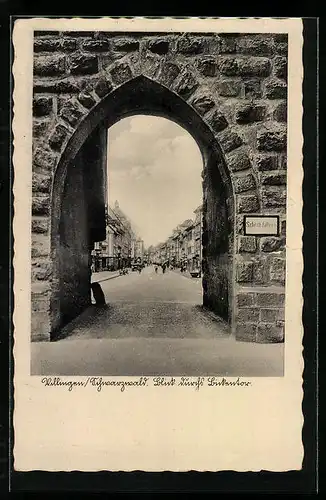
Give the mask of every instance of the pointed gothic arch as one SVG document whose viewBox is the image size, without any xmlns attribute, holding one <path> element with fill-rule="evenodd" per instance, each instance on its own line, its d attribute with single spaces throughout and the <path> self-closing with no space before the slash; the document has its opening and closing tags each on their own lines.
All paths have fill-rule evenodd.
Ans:
<svg viewBox="0 0 326 500">
<path fill-rule="evenodd" d="M 81 176 L 76 184 L 69 178 L 79 172 L 87 172 L 87 184 L 95 183 L 100 192 L 104 192 L 103 164 L 105 144 L 102 131 L 123 117 L 141 113 L 160 116 L 173 120 L 189 132 L 197 143 L 202 153 L 205 167 L 203 184 L 208 216 L 205 220 L 204 243 L 207 264 L 204 279 L 204 303 L 219 313 L 221 302 L 218 297 L 227 285 L 227 317 L 236 328 L 236 335 L 239 339 L 259 341 L 269 335 L 262 311 L 272 293 L 273 308 L 284 309 L 284 242 L 281 237 L 277 241 L 277 250 L 263 247 L 259 238 L 244 235 L 242 218 L 244 214 L 277 213 L 285 223 L 285 185 L 283 181 L 286 162 L 286 131 L 284 114 L 274 113 L 275 95 L 267 91 L 275 62 L 269 57 L 254 58 L 249 55 L 219 55 L 217 44 L 222 43 L 220 37 L 197 36 L 193 43 L 191 35 L 184 46 L 183 36 L 178 34 L 163 45 L 145 34 L 125 35 L 122 40 L 107 41 L 108 34 L 99 33 L 90 42 L 89 35 L 80 36 L 76 48 L 67 54 L 54 54 L 54 59 L 42 54 L 48 48 L 41 35 L 37 45 L 34 68 L 33 177 L 32 222 L 32 333 L 33 339 L 48 340 L 60 324 L 60 274 L 58 270 L 60 233 L 63 229 L 61 214 L 66 186 L 75 186 L 74 200 L 82 200 L 76 195 L 78 183 L 85 183 Z M 103 203 L 94 208 L 99 223 L 92 226 L 92 241 L 99 241 L 104 235 Z M 228 234 L 228 246 L 218 264 L 213 262 L 221 247 L 220 233 Z M 247 93 L 250 89 L 255 92 L 263 92 L 264 103 L 248 102 Z M 90 283 L 87 271 L 81 276 L 77 265 L 74 279 L 78 289 L 80 280 Z M 74 299 L 79 309 L 88 304 L 77 293 Z M 73 209 L 79 217 L 81 208 L 67 204 L 66 211 Z M 271 49 L 275 50 L 279 40 L 270 39 Z M 229 274 L 219 275 L 216 269 L 228 269 Z M 62 43 L 67 41 L 67 33 L 60 33 Z M 275 171 L 269 176 L 261 172 L 271 168 Z M 91 223 L 84 213 L 85 229 Z M 216 206 L 223 207 L 223 215 L 216 212 Z M 252 324 L 253 313 L 259 324 Z M 230 105 L 226 96 L 233 94 Z M 119 48 L 113 55 L 112 46 Z M 277 82 L 282 91 L 286 87 Z M 84 255 L 83 265 L 88 266 Z M 223 221 L 219 227 L 216 220 Z"/>
<path fill-rule="evenodd" d="M 105 130 L 122 118 L 136 114 L 146 114 L 164 117 L 176 122 L 189 132 L 198 145 L 202 154 L 204 169 L 203 183 L 204 191 L 204 227 L 203 246 L 204 268 L 203 282 L 204 294 L 204 304 L 231 322 L 232 316 L 233 286 L 233 260 L 234 250 L 233 246 L 234 198 L 231 175 L 227 169 L 221 148 L 211 129 L 196 110 L 179 96 L 166 87 L 144 76 L 138 76 L 123 84 L 103 98 L 83 119 L 75 129 L 61 155 L 54 175 L 51 202 L 51 234 L 52 284 L 51 327 L 53 334 L 65 323 L 62 311 L 62 302 L 68 302 L 66 307 L 72 315 L 69 319 L 89 305 L 89 288 L 87 284 L 89 278 L 85 269 L 84 278 L 84 292 L 78 299 L 79 303 L 76 308 L 70 299 L 76 300 L 76 292 L 69 285 L 63 293 L 62 276 L 66 279 L 69 272 L 69 266 L 63 269 L 60 265 L 60 254 L 65 253 L 62 262 L 67 263 L 73 258 L 60 245 L 63 224 L 62 211 L 67 210 L 68 206 L 63 206 L 65 198 L 64 194 L 67 183 L 72 182 L 69 177 L 69 169 L 77 169 L 76 165 L 82 165 L 85 170 L 87 162 L 94 161 L 94 139 L 98 146 Z M 81 253 L 86 250 L 87 245 L 104 238 L 104 229 L 102 224 L 102 229 L 86 243 Z M 102 143 L 102 148 L 96 158 L 103 169 L 106 144 Z M 76 192 L 76 179 L 68 202 L 73 204 L 81 193 Z M 83 264 L 78 261 L 78 275 Z M 76 273 L 71 279 L 76 287 Z M 74 222 L 70 220 L 70 228 Z"/>
</svg>

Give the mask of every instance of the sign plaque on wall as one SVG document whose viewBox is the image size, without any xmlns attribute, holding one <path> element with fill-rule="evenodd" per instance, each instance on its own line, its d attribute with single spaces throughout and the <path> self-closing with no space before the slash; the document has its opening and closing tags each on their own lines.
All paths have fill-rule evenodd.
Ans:
<svg viewBox="0 0 326 500">
<path fill-rule="evenodd" d="M 244 216 L 244 235 L 269 236 L 279 236 L 279 216 L 259 215 L 253 216 Z"/>
</svg>

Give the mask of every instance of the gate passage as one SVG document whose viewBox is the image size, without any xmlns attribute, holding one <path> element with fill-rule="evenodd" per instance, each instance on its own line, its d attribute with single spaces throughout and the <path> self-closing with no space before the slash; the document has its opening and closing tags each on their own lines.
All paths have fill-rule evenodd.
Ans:
<svg viewBox="0 0 326 500">
<path fill-rule="evenodd" d="M 237 339 L 256 342 L 282 342 L 284 338 L 285 236 L 286 231 L 287 63 L 287 36 L 280 34 L 187 34 L 68 32 L 35 32 L 34 47 L 32 248 L 32 339 L 37 340 L 50 340 L 55 338 L 62 325 L 80 314 L 91 302 L 90 269 L 89 256 L 95 242 L 105 239 L 105 214 L 107 129 L 121 118 L 136 114 L 150 114 L 174 120 L 188 131 L 196 141 L 202 153 L 204 163 L 203 196 L 203 304 L 216 313 L 228 320 Z M 281 233 L 273 237 L 244 234 L 243 215 L 278 215 Z"/>
</svg>

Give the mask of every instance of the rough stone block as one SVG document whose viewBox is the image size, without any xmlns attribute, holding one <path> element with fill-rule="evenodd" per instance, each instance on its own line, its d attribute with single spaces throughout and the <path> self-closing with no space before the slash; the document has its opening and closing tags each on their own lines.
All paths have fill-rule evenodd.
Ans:
<svg viewBox="0 0 326 500">
<path fill-rule="evenodd" d="M 219 67 L 221 74 L 228 76 L 259 77 L 265 77 L 269 75 L 271 71 L 271 63 L 269 59 L 261 57 L 250 57 L 246 58 L 228 57 L 223 57 L 220 61 Z"/>
<path fill-rule="evenodd" d="M 61 109 L 59 113 L 59 116 L 64 120 L 74 127 L 81 119 L 83 117 L 83 113 L 82 112 L 75 103 L 71 102 L 67 102 Z"/>
<path fill-rule="evenodd" d="M 52 176 L 44 174 L 42 174 L 34 172 L 32 178 L 32 191 L 34 192 L 38 192 L 49 193 L 51 188 L 51 186 Z"/>
<path fill-rule="evenodd" d="M 44 194 L 42 195 L 33 195 L 32 200 L 32 214 L 35 215 L 44 215 L 44 216 L 49 214 L 50 203 L 50 199 L 49 195 Z"/>
<path fill-rule="evenodd" d="M 86 51 L 95 52 L 105 52 L 109 50 L 110 46 L 109 41 L 106 39 L 96 39 L 92 40 L 87 40 L 83 41 L 82 45 L 82 49 Z"/>
<path fill-rule="evenodd" d="M 261 179 L 262 184 L 265 185 L 276 186 L 281 185 L 285 185 L 287 180 L 287 178 L 286 174 L 282 173 L 267 173 L 269 174 L 264 174 Z"/>
<path fill-rule="evenodd" d="M 260 37 L 256 35 L 251 35 L 253 36 L 248 36 L 239 38 L 237 42 L 237 52 L 242 54 L 256 56 L 268 56 L 273 54 L 275 49 L 274 48 L 274 40 L 271 38 L 267 39 L 267 38 Z"/>
<path fill-rule="evenodd" d="M 278 169 L 278 156 L 276 155 L 256 155 L 255 160 L 254 162 L 257 169 L 261 171 L 265 171 L 276 170 Z"/>
<path fill-rule="evenodd" d="M 254 323 L 237 323 L 236 326 L 235 337 L 236 335 L 236 340 L 240 341 L 255 342 L 256 340 L 257 325 Z"/>
<path fill-rule="evenodd" d="M 204 76 L 208 77 L 212 77 L 216 76 L 217 72 L 217 66 L 216 59 L 214 58 L 205 58 L 207 59 L 202 59 L 198 61 L 197 66 L 199 72 Z"/>
<path fill-rule="evenodd" d="M 113 41 L 112 46 L 113 50 L 124 52 L 134 52 L 139 50 L 139 42 L 140 41 L 127 38 L 123 39 L 118 39 Z"/>
<path fill-rule="evenodd" d="M 95 84 L 94 86 L 94 90 L 98 97 L 102 98 L 108 94 L 113 88 L 111 83 L 109 82 L 104 78 L 99 78 Z"/>
<path fill-rule="evenodd" d="M 131 79 L 132 77 L 132 72 L 128 64 L 124 62 L 117 64 L 116 66 L 111 69 L 110 74 L 112 79 L 115 84 L 119 85 Z"/>
<path fill-rule="evenodd" d="M 287 43 L 288 41 L 288 34 L 286 33 L 276 33 L 278 34 L 274 34 L 273 38 L 274 38 L 275 43 Z"/>
<path fill-rule="evenodd" d="M 234 189 L 235 193 L 241 193 L 255 188 L 256 186 L 256 182 L 254 176 L 250 173 L 251 174 L 243 175 L 244 176 L 234 178 L 233 185 L 234 183 Z"/>
<path fill-rule="evenodd" d="M 218 92 L 221 97 L 234 97 L 238 96 L 241 90 L 241 82 L 234 80 L 226 79 L 228 80 L 221 80 L 218 84 Z"/>
<path fill-rule="evenodd" d="M 202 115 L 203 115 L 210 110 L 215 106 L 215 104 L 213 100 L 205 96 L 201 96 L 194 99 L 192 103 L 191 103 L 194 108 Z"/>
<path fill-rule="evenodd" d="M 150 41 L 148 45 L 149 50 L 154 53 L 159 55 L 163 55 L 168 53 L 169 49 L 169 43 L 167 40 L 161 39 L 155 39 L 151 41 Z"/>
<path fill-rule="evenodd" d="M 276 237 L 265 237 L 261 239 L 261 250 L 264 252 L 272 252 L 277 251 L 282 247 L 284 242 L 282 238 Z"/>
<path fill-rule="evenodd" d="M 34 94 L 39 92 L 40 93 L 48 93 L 63 94 L 65 93 L 70 94 L 77 93 L 81 90 L 74 80 L 70 78 L 65 78 L 65 79 L 53 81 L 38 81 L 34 83 Z"/>
<path fill-rule="evenodd" d="M 270 99 L 286 99 L 287 97 L 287 87 L 286 83 L 285 83 L 280 80 L 274 80 L 267 83 L 266 84 L 264 93 L 264 97 Z"/>
<path fill-rule="evenodd" d="M 31 341 L 34 342 L 50 341 L 50 315 L 46 312 L 37 312 L 39 313 L 34 312 L 31 317 Z"/>
<path fill-rule="evenodd" d="M 239 195 L 238 197 L 237 195 L 238 209 L 238 213 L 253 213 L 259 210 L 259 201 L 256 195 Z"/>
<path fill-rule="evenodd" d="M 286 151 L 287 143 L 287 139 L 286 130 L 260 130 L 257 134 L 257 146 L 258 150 L 279 152 Z"/>
<path fill-rule="evenodd" d="M 281 326 L 272 325 L 267 323 L 266 324 L 262 323 L 258 325 L 257 338 L 257 342 L 262 343 L 280 343 L 284 342 L 284 328 Z"/>
<path fill-rule="evenodd" d="M 240 124 L 245 124 L 252 123 L 263 120 L 266 114 L 266 106 L 258 105 L 244 105 L 239 108 L 236 113 L 236 122 Z"/>
<path fill-rule="evenodd" d="M 32 234 L 32 238 L 31 253 L 32 258 L 37 257 L 42 257 L 49 256 L 50 252 L 50 238 L 48 235 L 42 234 Z"/>
<path fill-rule="evenodd" d="M 267 292 L 260 292 L 262 293 L 257 293 L 257 305 L 265 307 L 279 307 L 284 305 L 285 303 L 285 294 L 283 293 Z"/>
<path fill-rule="evenodd" d="M 285 154 L 281 154 L 283 155 L 279 155 L 279 169 L 282 170 L 286 170 L 287 168 L 287 155 Z"/>
<path fill-rule="evenodd" d="M 32 293 L 32 308 L 31 306 L 32 313 L 39 312 L 45 312 L 50 310 L 50 300 L 48 296 L 36 296 Z"/>
<path fill-rule="evenodd" d="M 48 115 L 52 112 L 53 106 L 53 99 L 50 97 L 45 97 L 35 96 L 33 100 L 33 115 L 39 117 Z"/>
<path fill-rule="evenodd" d="M 283 220 L 281 223 L 281 235 L 284 236 L 286 235 L 286 220 Z"/>
<path fill-rule="evenodd" d="M 251 322 L 258 322 L 259 318 L 260 312 L 259 308 L 251 307 L 247 308 L 243 308 L 237 311 L 237 321 L 242 323 Z"/>
<path fill-rule="evenodd" d="M 231 54 L 236 52 L 237 51 L 236 38 L 230 37 L 220 37 L 220 39 L 219 50 L 220 54 Z"/>
<path fill-rule="evenodd" d="M 53 76 L 62 75 L 65 71 L 65 57 L 60 55 L 53 55 L 49 56 L 39 56 L 34 58 L 34 74 L 41 76 Z"/>
<path fill-rule="evenodd" d="M 170 86 L 180 73 L 180 69 L 176 64 L 167 62 L 162 65 L 159 71 L 158 76 L 158 80 L 164 85 L 168 87 Z"/>
<path fill-rule="evenodd" d="M 76 50 L 77 48 L 77 41 L 72 39 L 62 39 L 60 44 L 62 50 L 68 52 L 72 52 Z"/>
<path fill-rule="evenodd" d="M 279 56 L 278 56 L 273 59 L 274 68 L 274 72 L 277 77 L 283 79 L 287 82 L 287 70 L 288 72 L 287 58 Z"/>
<path fill-rule="evenodd" d="M 262 192 L 262 206 L 265 208 L 278 208 L 285 207 L 286 205 L 286 190 L 281 188 L 277 190 L 265 189 Z"/>
<path fill-rule="evenodd" d="M 60 50 L 60 39 L 58 38 L 35 38 L 34 41 L 34 53 L 43 52 L 54 52 Z"/>
<path fill-rule="evenodd" d="M 243 142 L 240 136 L 234 132 L 232 132 L 232 131 L 228 129 L 219 134 L 218 139 L 221 146 L 224 152 L 224 153 L 228 153 L 237 148 L 243 144 Z"/>
<path fill-rule="evenodd" d="M 48 232 L 49 224 L 49 222 L 47 217 L 37 217 L 39 218 L 33 217 L 32 220 L 32 232 L 35 233 L 44 234 Z"/>
<path fill-rule="evenodd" d="M 254 302 L 255 294 L 251 293 L 247 293 L 243 292 L 244 293 L 239 293 L 237 296 L 237 306 L 241 308 L 241 307 L 245 307 L 249 306 L 254 305 Z"/>
<path fill-rule="evenodd" d="M 277 323 L 284 322 L 285 320 L 285 309 L 283 308 L 279 309 L 278 310 L 278 314 L 276 319 L 277 321 Z"/>
<path fill-rule="evenodd" d="M 60 151 L 62 146 L 65 141 L 68 136 L 69 138 L 69 131 L 67 128 L 60 124 L 58 124 L 50 136 L 49 141 L 50 146 L 56 151 Z"/>
<path fill-rule="evenodd" d="M 279 258 L 274 258 L 271 264 L 270 271 L 270 275 L 271 281 L 283 284 L 285 284 L 286 264 L 285 259 Z"/>
<path fill-rule="evenodd" d="M 34 119 L 33 122 L 33 138 L 37 138 L 46 136 L 48 135 L 48 131 L 51 124 L 51 120 L 38 120 Z"/>
<path fill-rule="evenodd" d="M 248 98 L 261 98 L 262 96 L 261 80 L 255 79 L 249 79 L 251 80 L 246 80 L 244 83 L 244 89 L 245 97 Z"/>
<path fill-rule="evenodd" d="M 71 39 L 49 38 L 50 39 L 44 38 L 36 38 L 34 41 L 34 53 L 44 52 L 67 51 L 68 52 L 76 50 L 77 46 L 76 40 Z"/>
<path fill-rule="evenodd" d="M 228 127 L 228 123 L 224 115 L 223 115 L 218 111 L 214 111 L 213 113 L 207 120 L 211 128 L 217 133 L 222 131 Z"/>
<path fill-rule="evenodd" d="M 198 87 L 199 84 L 191 73 L 187 72 L 188 73 L 183 74 L 175 89 L 178 94 L 182 97 L 186 99 L 188 99 Z"/>
<path fill-rule="evenodd" d="M 253 275 L 253 281 L 255 284 L 259 284 L 263 285 L 268 283 L 269 277 L 269 267 L 267 261 L 256 260 L 254 264 Z"/>
<path fill-rule="evenodd" d="M 32 262 L 32 271 L 31 275 L 32 281 L 36 280 L 41 281 L 46 281 L 50 279 L 52 275 L 52 265 L 50 261 L 48 259 L 40 257 L 34 262 Z"/>
<path fill-rule="evenodd" d="M 288 56 L 288 43 L 285 39 L 284 41 L 276 41 L 275 46 L 277 54 L 283 55 L 284 56 Z"/>
<path fill-rule="evenodd" d="M 273 323 L 277 321 L 279 317 L 279 310 L 277 309 L 261 309 L 261 316 L 260 318 L 262 322 L 271 323 Z"/>
<path fill-rule="evenodd" d="M 237 282 L 247 283 L 251 283 L 253 279 L 254 263 L 255 262 L 251 262 L 243 261 L 237 263 Z"/>
<path fill-rule="evenodd" d="M 252 253 L 256 252 L 257 245 L 256 244 L 256 238 L 253 236 L 241 236 L 239 239 L 239 244 L 238 251 L 241 253 Z"/>
<path fill-rule="evenodd" d="M 35 151 L 35 153 L 33 157 L 33 163 L 37 166 L 45 170 L 46 171 L 52 171 L 56 165 L 57 157 L 53 154 L 43 149 L 39 148 Z"/>
<path fill-rule="evenodd" d="M 99 69 L 97 56 L 92 54 L 72 54 L 69 59 L 70 65 L 70 70 L 72 74 L 77 75 L 93 74 L 98 72 Z"/>
<path fill-rule="evenodd" d="M 86 92 L 81 92 L 78 97 L 79 102 L 87 109 L 91 109 L 96 103 L 95 99 L 88 93 Z"/>
<path fill-rule="evenodd" d="M 245 170 L 251 168 L 251 163 L 249 158 L 245 151 L 243 151 L 239 150 L 226 155 L 226 160 L 228 168 L 233 172 Z"/>
<path fill-rule="evenodd" d="M 287 105 L 286 101 L 284 101 L 277 105 L 277 107 L 275 108 L 273 116 L 275 120 L 279 121 L 280 122 L 286 122 L 287 120 Z"/>
<path fill-rule="evenodd" d="M 177 45 L 176 47 L 178 52 L 185 55 L 190 55 L 199 54 L 203 52 L 205 48 L 204 40 L 201 39 L 201 38 L 183 37 L 177 41 Z"/>
</svg>

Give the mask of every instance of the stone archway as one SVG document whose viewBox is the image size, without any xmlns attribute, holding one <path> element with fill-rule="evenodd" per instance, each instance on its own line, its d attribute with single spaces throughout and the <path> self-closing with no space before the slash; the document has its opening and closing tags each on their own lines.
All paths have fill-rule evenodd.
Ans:
<svg viewBox="0 0 326 500">
<path fill-rule="evenodd" d="M 99 187 L 103 190 L 105 179 L 100 175 L 104 146 L 98 150 L 103 130 L 122 117 L 134 114 L 154 114 L 174 120 L 191 133 L 202 151 L 205 166 L 204 189 L 206 196 L 205 249 L 204 302 L 218 312 L 221 308 L 221 283 L 227 283 L 228 314 L 239 339 L 258 341 L 279 341 L 282 337 L 282 324 L 275 329 L 263 316 L 266 306 L 272 304 L 274 318 L 282 313 L 284 298 L 284 252 L 271 259 L 272 253 L 266 255 L 257 238 L 243 235 L 241 220 L 243 214 L 267 210 L 285 215 L 282 182 L 274 182 L 282 161 L 284 166 L 286 142 L 286 130 L 281 122 L 284 118 L 280 110 L 283 102 L 276 102 L 275 119 L 270 121 L 266 99 L 263 106 L 245 98 L 236 109 L 236 118 L 230 117 L 228 102 L 221 100 L 222 95 L 237 96 L 237 85 L 255 93 L 264 78 L 272 99 L 284 96 L 284 84 L 271 75 L 277 58 L 243 56 L 239 59 L 229 54 L 216 59 L 216 46 L 223 40 L 228 46 L 230 38 L 176 35 L 174 45 L 167 39 L 142 35 L 112 38 L 112 34 L 95 34 L 70 32 L 35 39 L 34 130 L 32 281 L 32 293 L 34 338 L 47 339 L 60 325 L 60 271 L 58 267 L 59 225 L 65 186 L 72 171 L 84 170 L 85 160 L 83 156 L 87 147 L 92 154 Z M 271 182 L 253 166 L 253 161 L 275 165 Z M 284 237 L 265 242 L 268 253 L 284 249 Z M 249 126 L 266 119 L 264 130 L 255 132 L 254 140 Z M 103 226 L 93 227 L 92 241 L 102 240 Z M 216 95 L 216 77 L 218 70 L 225 80 L 218 80 L 219 91 Z M 87 304 L 87 299 L 79 301 L 75 314 Z M 273 50 L 277 41 L 270 37 L 267 45 Z M 266 194 L 262 183 L 276 187 Z M 220 238 L 221 232 L 228 235 L 228 246 Z M 224 255 L 223 259 L 214 263 L 213 255 Z M 220 230 L 215 224 L 217 214 L 222 222 Z M 218 275 L 217 268 L 226 270 L 222 277 Z M 49 56 L 41 52 L 59 51 Z M 265 200 L 272 195 L 274 204 Z M 99 205 L 97 220 L 101 220 Z M 278 56 L 278 69 L 282 58 Z"/>
<path fill-rule="evenodd" d="M 52 283 L 51 328 L 52 332 L 80 313 L 90 302 L 90 280 L 88 256 L 94 242 L 104 239 L 104 197 L 101 207 L 94 197 L 90 198 L 92 192 L 101 192 L 106 184 L 103 174 L 106 163 L 106 154 L 105 131 L 118 120 L 126 116 L 137 113 L 161 116 L 174 120 L 185 128 L 191 133 L 201 149 L 204 167 L 203 184 L 204 197 L 203 220 L 204 224 L 203 251 L 204 274 L 203 272 L 204 305 L 210 308 L 230 323 L 232 318 L 233 288 L 233 236 L 234 206 L 232 181 L 224 163 L 223 156 L 215 137 L 200 115 L 181 98 L 160 84 L 144 76 L 138 76 L 128 81 L 106 96 L 85 119 L 75 131 L 61 157 L 54 176 L 52 195 L 51 226 Z M 85 192 L 84 185 L 95 187 Z M 84 143 L 85 129 L 89 135 Z"/>
</svg>

